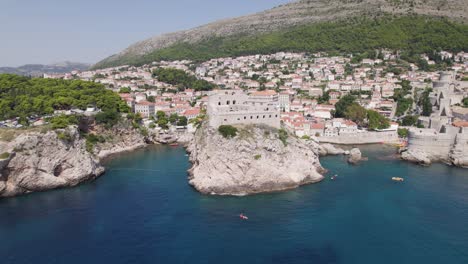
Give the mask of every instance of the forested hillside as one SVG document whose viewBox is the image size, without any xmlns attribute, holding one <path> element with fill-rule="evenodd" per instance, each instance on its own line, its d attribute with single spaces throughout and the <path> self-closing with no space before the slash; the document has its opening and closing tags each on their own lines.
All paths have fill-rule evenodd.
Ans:
<svg viewBox="0 0 468 264">
<path fill-rule="evenodd" d="M 124 56 L 120 59 L 109 64 L 105 63 L 97 66 L 102 67 L 122 64 L 141 65 L 155 61 L 187 59 L 198 61 L 204 61 L 212 58 L 256 54 L 268 54 L 280 51 L 307 52 L 352 53 L 363 53 L 375 49 L 385 48 L 405 51 L 412 54 L 419 54 L 440 49 L 451 51 L 468 51 L 468 25 L 451 21 L 447 19 L 413 15 L 400 17 L 386 16 L 371 18 L 350 18 L 338 21 L 314 23 L 310 25 L 293 27 L 275 32 L 256 35 L 241 35 L 226 37 L 213 37 L 197 43 L 180 42 L 169 47 L 156 50 L 148 54 L 140 56 Z"/>
<path fill-rule="evenodd" d="M 0 120 L 3 120 L 16 117 L 25 117 L 33 115 L 39 115 L 50 114 L 57 110 L 67 110 L 73 108 L 78 108 L 84 110 L 89 105 L 93 105 L 107 112 L 124 112 L 128 111 L 128 107 L 120 98 L 116 93 L 105 89 L 103 85 L 95 83 L 76 80 L 68 80 L 32 78 L 9 74 L 0 74 Z"/>
</svg>

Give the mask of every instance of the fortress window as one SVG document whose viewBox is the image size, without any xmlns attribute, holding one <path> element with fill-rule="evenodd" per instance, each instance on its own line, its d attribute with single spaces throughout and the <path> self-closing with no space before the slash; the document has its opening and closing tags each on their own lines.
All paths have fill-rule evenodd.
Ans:
<svg viewBox="0 0 468 264">
<path fill-rule="evenodd" d="M 229 99 L 226 103 L 228 106 L 230 103 Z"/>
<path fill-rule="evenodd" d="M 257 116 L 257 119 L 259 119 L 259 116 Z"/>
<path fill-rule="evenodd" d="M 228 119 L 224 119 L 225 123 L 227 120 Z"/>
<path fill-rule="evenodd" d="M 233 105 L 237 104 L 236 103 L 236 100 L 233 100 Z"/>
<path fill-rule="evenodd" d="M 263 115 L 263 118 L 265 118 L 265 115 Z"/>
<path fill-rule="evenodd" d="M 253 119 L 253 116 L 250 116 L 250 119 Z"/>
<path fill-rule="evenodd" d="M 244 116 L 244 121 L 246 118 L 246 116 Z"/>
<path fill-rule="evenodd" d="M 221 102 L 218 102 L 218 105 L 221 105 Z"/>
<path fill-rule="evenodd" d="M 269 119 L 270 118 L 273 116 L 269 115 Z"/>
<path fill-rule="evenodd" d="M 275 115 L 275 117 L 278 117 L 278 115 Z"/>
</svg>

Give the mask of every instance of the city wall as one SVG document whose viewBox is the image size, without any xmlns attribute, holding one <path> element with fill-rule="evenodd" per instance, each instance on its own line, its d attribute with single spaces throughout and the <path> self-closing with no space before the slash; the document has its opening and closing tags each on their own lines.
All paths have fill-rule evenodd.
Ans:
<svg viewBox="0 0 468 264">
<path fill-rule="evenodd" d="M 367 132 L 348 134 L 342 134 L 338 136 L 324 136 L 318 137 L 319 141 L 322 143 L 340 144 L 344 145 L 365 144 L 388 143 L 398 143 L 399 139 L 397 131 L 393 131 L 375 132 L 371 131 Z"/>
</svg>

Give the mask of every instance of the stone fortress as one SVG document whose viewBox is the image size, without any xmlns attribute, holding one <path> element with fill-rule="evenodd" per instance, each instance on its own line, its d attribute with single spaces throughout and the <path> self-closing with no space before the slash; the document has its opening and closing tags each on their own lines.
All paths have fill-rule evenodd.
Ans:
<svg viewBox="0 0 468 264">
<path fill-rule="evenodd" d="M 428 117 L 420 117 L 418 122 L 426 128 L 411 128 L 409 132 L 408 149 L 402 153 L 402 158 L 413 161 L 428 164 L 434 161 L 441 161 L 463 167 L 468 167 L 468 122 L 465 118 L 466 109 L 457 107 L 468 94 L 468 85 L 464 82 L 455 81 L 455 72 L 442 72 L 440 78 L 440 80 L 434 83 L 432 92 L 429 97 L 433 106 L 433 113 Z"/>
<path fill-rule="evenodd" d="M 218 90 L 210 93 L 208 101 L 207 112 L 209 119 L 209 125 L 216 128 L 222 125 L 253 124 L 264 124 L 276 128 L 280 128 L 280 111 L 278 107 L 278 95 L 276 92 L 267 90 L 265 91 L 259 91 L 248 94 L 241 90 Z"/>
</svg>

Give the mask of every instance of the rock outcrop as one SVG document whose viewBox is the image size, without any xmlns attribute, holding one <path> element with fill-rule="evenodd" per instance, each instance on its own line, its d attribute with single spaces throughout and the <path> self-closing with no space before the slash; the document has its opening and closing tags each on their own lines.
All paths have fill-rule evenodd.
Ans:
<svg viewBox="0 0 468 264">
<path fill-rule="evenodd" d="M 9 144 L 6 151 L 11 153 L 10 158 L 3 162 L 2 161 L 0 183 L 0 197 L 12 196 L 64 187 L 74 186 L 82 182 L 94 179 L 103 173 L 104 169 L 99 163 L 97 159 L 86 151 L 84 139 L 80 139 L 77 129 L 70 128 L 70 129 L 55 132 L 51 131 L 44 134 L 36 132 L 21 135 Z"/>
<path fill-rule="evenodd" d="M 111 129 L 105 129 L 104 127 L 100 127 L 96 129 L 95 134 L 103 136 L 106 140 L 106 141 L 98 144 L 94 147 L 93 151 L 99 159 L 103 159 L 110 156 L 114 154 L 131 151 L 147 146 L 148 139 L 143 136 L 139 131 L 135 129 L 131 129 L 131 124 L 129 123 L 122 122 L 117 125 Z"/>
<path fill-rule="evenodd" d="M 347 154 L 346 151 L 340 148 L 338 148 L 331 144 L 327 143 L 323 144 L 320 144 L 319 147 L 319 152 L 320 156 L 334 155 L 338 155 Z"/>
<path fill-rule="evenodd" d="M 401 158 L 404 160 L 423 165 L 429 165 L 434 161 L 438 161 L 441 159 L 438 157 L 432 157 L 428 155 L 429 154 L 421 150 L 408 150 L 401 153 Z"/>
<path fill-rule="evenodd" d="M 353 148 L 352 150 L 351 148 L 349 155 L 348 160 L 347 158 L 348 163 L 352 164 L 356 164 L 363 160 L 364 160 L 362 156 L 362 155 L 361 151 L 357 148 Z"/>
<path fill-rule="evenodd" d="M 83 136 L 80 136 L 78 128 L 72 127 L 63 130 L 49 131 L 44 133 L 36 132 L 23 133 L 9 143 L 0 143 L 0 153 L 11 153 L 9 158 L 0 160 L 0 197 L 7 197 L 59 188 L 75 186 L 79 184 L 96 178 L 104 173 L 105 169 L 101 164 L 101 160 L 109 155 L 132 150 L 146 146 L 146 139 L 137 129 L 133 129 L 129 123 L 122 122 L 111 129 L 106 129 L 102 127 L 95 127 L 91 133 L 105 140 L 90 145 Z"/>
<path fill-rule="evenodd" d="M 319 146 L 313 141 L 306 141 L 290 136 L 282 141 L 279 137 L 278 130 L 269 127 L 259 126 L 249 126 L 239 127 L 239 133 L 233 138 L 225 138 L 216 130 L 205 125 L 196 132 L 194 139 L 189 145 L 187 150 L 190 154 L 190 159 L 193 165 L 189 172 L 189 183 L 202 193 L 217 195 L 242 195 L 278 191 L 295 188 L 301 185 L 318 182 L 324 178 L 321 174 L 325 171 L 321 166 L 318 158 Z"/>
</svg>

